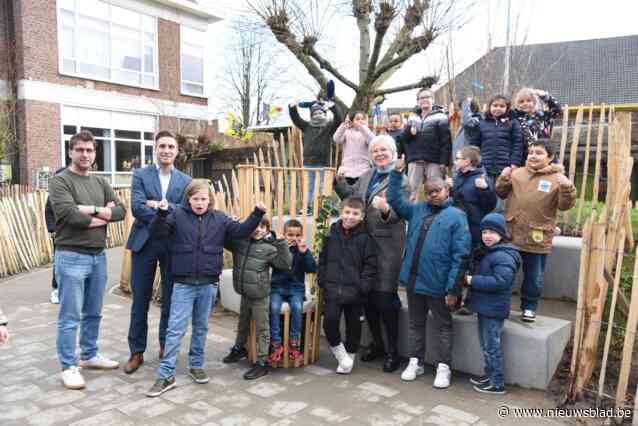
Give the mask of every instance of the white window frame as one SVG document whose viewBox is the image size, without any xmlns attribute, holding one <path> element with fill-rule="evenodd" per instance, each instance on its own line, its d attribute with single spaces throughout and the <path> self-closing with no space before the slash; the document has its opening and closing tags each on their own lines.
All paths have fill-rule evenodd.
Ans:
<svg viewBox="0 0 638 426">
<path fill-rule="evenodd" d="M 112 113 L 122 113 L 134 115 L 154 117 L 155 125 L 152 135 L 156 134 L 159 124 L 159 116 L 155 114 L 139 113 L 129 111 L 113 110 L 94 108 L 90 108 L 78 105 L 65 104 L 60 106 L 64 109 L 65 107 L 89 110 L 103 111 L 110 114 L 109 125 L 104 124 L 102 128 L 108 129 L 110 133 L 109 139 L 110 143 L 109 153 L 112 166 L 112 171 L 103 171 L 89 172 L 92 174 L 104 177 L 112 187 L 123 188 L 130 187 L 132 183 L 126 184 L 116 184 L 116 175 L 128 175 L 132 177 L 133 171 L 117 171 L 116 158 L 116 140 L 127 142 L 140 142 L 140 159 L 145 159 L 145 148 L 148 146 L 154 146 L 154 140 L 144 140 L 144 133 L 150 131 L 142 126 L 136 129 L 122 129 L 114 122 Z M 65 144 L 68 135 L 64 135 L 64 125 L 72 125 L 76 127 L 76 131 L 79 132 L 82 126 L 86 126 L 86 123 L 75 123 L 65 122 L 64 113 L 60 119 L 61 164 L 65 167 L 67 154 Z M 139 131 L 141 136 L 140 140 L 121 138 L 116 138 L 115 132 L 117 130 Z M 154 150 L 153 149 L 152 163 L 157 164 Z M 147 167 L 145 163 L 142 163 L 139 168 Z M 102 137 L 95 137 L 98 139 L 108 139 Z"/>
<path fill-rule="evenodd" d="M 154 25 L 154 73 L 149 73 L 144 71 L 144 52 L 145 42 L 144 33 L 146 32 L 141 25 L 138 29 L 140 36 L 141 71 L 139 72 L 141 79 L 140 84 L 133 84 L 110 78 L 106 79 L 95 75 L 83 73 L 77 71 L 78 59 L 64 56 L 62 30 L 63 32 L 63 25 L 61 15 L 62 5 L 58 1 L 57 13 L 58 43 L 58 58 L 59 66 L 58 70 L 60 74 L 84 79 L 105 82 L 109 83 L 158 91 L 160 90 L 159 55 L 158 24 L 157 17 L 138 12 L 118 5 L 119 8 L 153 19 Z M 111 16 L 111 4 L 98 0 L 99 1 L 107 4 L 109 10 L 108 23 L 109 32 L 108 47 L 108 64 L 109 74 L 114 69 L 112 65 L 112 41 L 111 36 L 113 29 L 113 24 Z M 74 21 L 74 36 L 73 40 L 75 53 L 77 57 L 78 46 L 77 45 L 78 11 L 77 2 L 82 0 L 75 0 Z M 64 60 L 71 60 L 76 62 L 76 72 L 64 71 Z M 155 84 L 151 85 L 144 84 L 144 75 L 153 75 Z M 117 66 L 116 70 L 123 70 Z"/>
<path fill-rule="evenodd" d="M 207 99 L 207 93 L 205 81 L 206 79 L 206 44 L 205 42 L 207 31 L 202 31 L 192 27 L 185 27 L 184 25 L 180 25 L 180 52 L 179 56 L 180 60 L 180 93 L 183 95 L 205 99 Z M 183 64 L 182 60 L 183 56 L 183 47 L 185 43 L 198 48 L 202 48 L 202 83 L 183 79 L 182 77 L 183 71 Z M 191 41 L 185 41 L 183 28 L 188 28 L 188 30 L 204 34 L 203 35 L 200 45 Z M 201 94 L 184 91 L 183 83 L 203 86 Z"/>
</svg>

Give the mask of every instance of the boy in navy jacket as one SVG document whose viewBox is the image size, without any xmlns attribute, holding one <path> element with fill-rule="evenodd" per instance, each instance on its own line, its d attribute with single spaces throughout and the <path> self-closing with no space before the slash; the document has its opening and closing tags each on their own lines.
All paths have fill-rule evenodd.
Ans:
<svg viewBox="0 0 638 426">
<path fill-rule="evenodd" d="M 317 264 L 305 241 L 302 223 L 295 219 L 290 219 L 284 225 L 284 235 L 287 241 L 292 257 L 292 270 L 273 269 L 271 282 L 270 299 L 270 324 L 271 352 L 269 358 L 269 363 L 275 363 L 280 360 L 283 354 L 282 337 L 280 317 L 282 303 L 286 301 L 289 305 L 291 322 L 289 354 L 293 361 L 301 357 L 301 332 L 304 300 L 305 296 L 305 274 L 310 273 L 315 273 L 317 269 Z"/>
<path fill-rule="evenodd" d="M 482 377 L 474 377 L 470 380 L 477 392 L 492 394 L 504 394 L 504 360 L 501 342 L 501 338 L 504 321 L 509 316 L 512 290 L 516 273 L 522 262 L 518 249 L 508 242 L 506 223 L 504 216 L 497 213 L 491 213 L 484 217 L 480 225 L 484 247 L 484 253 L 475 274 L 466 276 L 466 283 L 470 289 L 468 308 L 478 314 L 478 322 L 479 340 L 484 355 L 485 373 Z"/>
</svg>

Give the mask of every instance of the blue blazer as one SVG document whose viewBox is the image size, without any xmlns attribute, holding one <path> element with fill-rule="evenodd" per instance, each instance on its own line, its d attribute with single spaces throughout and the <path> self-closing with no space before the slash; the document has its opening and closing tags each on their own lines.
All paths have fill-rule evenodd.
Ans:
<svg viewBox="0 0 638 426">
<path fill-rule="evenodd" d="M 140 252 L 149 238 L 150 232 L 151 224 L 156 214 L 156 210 L 146 206 L 146 202 L 149 200 L 161 201 L 162 195 L 158 169 L 156 165 L 152 164 L 143 168 L 134 170 L 132 179 L 131 194 L 131 209 L 135 220 L 130 233 L 126 247 L 134 252 Z M 171 173 L 171 177 L 168 189 L 166 194 L 166 198 L 170 206 L 168 211 L 173 211 L 176 205 L 185 203 L 185 190 L 187 185 L 191 182 L 192 178 L 184 173 L 174 168 Z"/>
</svg>

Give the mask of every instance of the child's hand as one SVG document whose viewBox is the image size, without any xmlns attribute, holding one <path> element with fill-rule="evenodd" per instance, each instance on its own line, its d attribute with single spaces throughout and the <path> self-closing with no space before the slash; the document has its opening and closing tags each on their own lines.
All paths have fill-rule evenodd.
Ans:
<svg viewBox="0 0 638 426">
<path fill-rule="evenodd" d="M 105 207 L 110 208 L 114 208 L 116 206 L 114 202 L 113 201 L 109 201 L 105 206 Z"/>
<path fill-rule="evenodd" d="M 511 167 L 505 167 L 501 173 L 501 176 L 506 177 L 511 177 L 512 171 L 513 171 Z"/>
<path fill-rule="evenodd" d="M 453 179 L 451 177 L 447 177 L 445 180 L 446 184 L 451 188 L 453 185 Z"/>
<path fill-rule="evenodd" d="M 297 246 L 298 248 L 300 253 L 305 253 L 308 249 L 308 247 L 304 238 L 303 237 L 297 242 Z"/>
<path fill-rule="evenodd" d="M 472 276 L 470 275 L 466 275 L 465 279 L 466 285 L 471 286 L 471 284 Z"/>
<path fill-rule="evenodd" d="M 516 170 L 519 166 L 512 164 L 510 167 L 512 171 Z"/>
<path fill-rule="evenodd" d="M 267 208 L 264 203 L 260 201 L 255 206 L 256 208 L 265 213 L 267 210 Z"/>
<path fill-rule="evenodd" d="M 458 297 L 454 295 L 450 294 L 447 294 L 445 297 L 445 302 L 448 308 L 452 309 L 453 308 L 456 306 L 458 299 Z"/>
<path fill-rule="evenodd" d="M 395 170 L 399 172 L 402 172 L 405 166 L 405 154 L 403 154 L 400 159 L 398 159 L 395 163 Z"/>
<path fill-rule="evenodd" d="M 568 177 L 563 174 L 559 174 L 557 177 L 558 182 L 560 186 L 565 186 L 563 187 L 571 186 L 572 184 Z"/>
<path fill-rule="evenodd" d="M 477 188 L 482 189 L 487 189 L 488 187 L 488 186 L 487 182 L 483 176 L 476 179 L 475 179 L 474 183 Z"/>
<path fill-rule="evenodd" d="M 289 107 L 293 108 L 298 106 L 299 101 L 298 103 L 298 101 L 293 101 L 295 102 L 291 102 L 289 105 Z"/>
<path fill-rule="evenodd" d="M 162 210 L 167 211 L 169 207 L 169 204 L 167 200 L 166 199 L 162 199 L 160 203 L 158 204 L 158 208 Z"/>
<path fill-rule="evenodd" d="M 336 178 L 337 182 L 341 183 L 341 182 L 345 181 L 346 175 L 345 177 L 345 172 L 341 167 L 338 171 Z"/>
<path fill-rule="evenodd" d="M 537 96 L 541 97 L 541 98 L 547 95 L 548 93 L 548 92 L 543 90 L 537 89 L 535 89 L 534 92 Z"/>
<path fill-rule="evenodd" d="M 0 326 L 0 343 L 4 343 L 8 342 L 10 335 L 8 330 L 6 326 L 2 325 L 4 326 Z"/>
</svg>

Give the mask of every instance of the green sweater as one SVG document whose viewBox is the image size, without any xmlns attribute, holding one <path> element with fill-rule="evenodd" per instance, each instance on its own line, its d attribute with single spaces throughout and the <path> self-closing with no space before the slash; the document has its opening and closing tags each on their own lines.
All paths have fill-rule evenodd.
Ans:
<svg viewBox="0 0 638 426">
<path fill-rule="evenodd" d="M 126 209 L 113 190 L 108 182 L 102 178 L 94 175 L 83 176 L 66 169 L 51 179 L 49 183 L 49 197 L 55 214 L 56 224 L 55 246 L 57 250 L 65 250 L 89 254 L 96 254 L 105 249 L 107 226 L 89 228 L 92 217 L 79 211 L 77 205 L 92 205 L 103 208 L 109 202 L 113 202 L 116 206 L 112 210 L 111 222 L 119 221 L 125 218 Z"/>
</svg>

